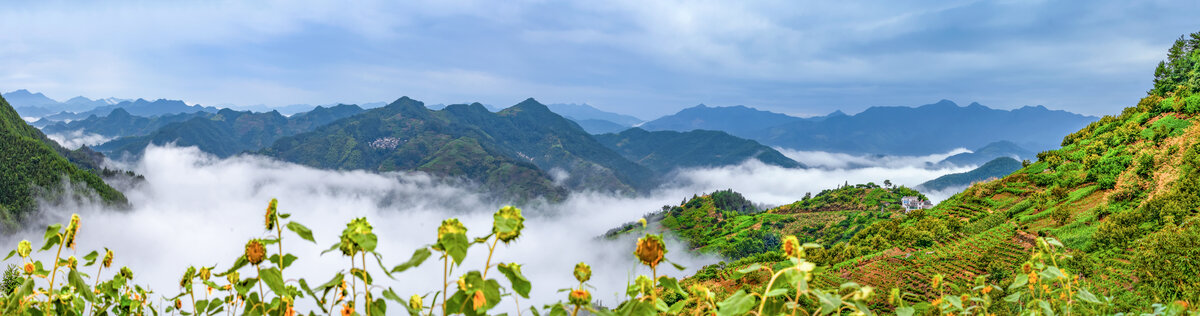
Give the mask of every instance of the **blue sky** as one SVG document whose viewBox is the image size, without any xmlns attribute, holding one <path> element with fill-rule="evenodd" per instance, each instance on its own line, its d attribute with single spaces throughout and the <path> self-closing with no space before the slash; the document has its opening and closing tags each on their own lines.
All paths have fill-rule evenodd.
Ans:
<svg viewBox="0 0 1200 316">
<path fill-rule="evenodd" d="M 1134 104 L 1150 86 L 1154 67 L 1177 36 L 1200 30 L 1200 1 L 923 1 L 919 2 L 765 1 L 309 1 L 156 1 L 81 3 L 59 1 L 6 3 L 0 23 L 0 92 L 26 88 L 62 100 L 75 96 L 178 99 L 201 104 L 315 104 L 390 101 L 405 95 L 431 103 L 481 102 L 505 107 L 532 96 L 546 103 L 588 103 L 600 108 L 650 119 L 701 103 L 716 106 L 740 104 L 795 115 L 817 115 L 841 109 L 852 114 L 874 105 L 920 105 L 946 98 L 964 104 L 974 101 L 1000 109 L 1039 104 L 1086 114 L 1111 114 Z"/>
</svg>

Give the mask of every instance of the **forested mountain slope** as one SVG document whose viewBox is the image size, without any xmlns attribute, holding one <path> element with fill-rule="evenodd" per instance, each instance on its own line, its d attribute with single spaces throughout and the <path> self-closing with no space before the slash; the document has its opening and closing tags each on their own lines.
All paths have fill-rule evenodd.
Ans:
<svg viewBox="0 0 1200 316">
<path fill-rule="evenodd" d="M 126 203 L 124 195 L 106 184 L 95 174 L 75 165 L 62 154 L 72 154 L 47 138 L 40 131 L 26 123 L 4 99 L 0 97 L 0 220 L 4 231 L 12 231 L 23 220 L 36 209 L 36 199 L 40 197 L 50 199 L 74 196 L 87 195 L 94 191 L 102 200 L 114 203 Z M 81 183 L 81 186 L 71 186 L 76 192 L 63 192 L 64 177 L 73 183 Z M 81 152 L 73 152 L 81 156 Z"/>
</svg>

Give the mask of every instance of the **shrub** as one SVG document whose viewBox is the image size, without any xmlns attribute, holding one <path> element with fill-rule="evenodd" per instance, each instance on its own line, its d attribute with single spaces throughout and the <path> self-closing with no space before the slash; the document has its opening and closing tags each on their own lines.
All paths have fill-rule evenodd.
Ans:
<svg viewBox="0 0 1200 316">
<path fill-rule="evenodd" d="M 1185 105 L 1183 109 L 1183 112 L 1191 114 L 1195 114 L 1200 113 L 1200 94 L 1192 94 L 1187 97 L 1184 100 Z"/>
</svg>

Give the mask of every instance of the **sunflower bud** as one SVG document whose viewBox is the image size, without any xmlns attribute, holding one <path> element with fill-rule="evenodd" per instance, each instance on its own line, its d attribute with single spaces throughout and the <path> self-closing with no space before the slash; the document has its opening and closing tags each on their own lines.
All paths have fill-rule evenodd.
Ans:
<svg viewBox="0 0 1200 316">
<path fill-rule="evenodd" d="M 410 298 L 409 302 L 409 306 L 408 307 L 413 310 L 419 310 L 423 309 L 423 306 L 422 297 L 418 295 L 414 295 Z"/>
<path fill-rule="evenodd" d="M 34 264 L 30 262 L 26 262 L 23 268 L 26 274 L 32 274 L 34 273 L 36 268 Z"/>
<path fill-rule="evenodd" d="M 647 222 L 645 218 L 639 218 L 638 222 L 642 227 L 644 230 L 647 226 Z"/>
<path fill-rule="evenodd" d="M 18 244 L 17 251 L 18 255 L 23 258 L 27 258 L 30 254 L 32 250 L 31 243 L 27 240 L 23 240 Z"/>
<path fill-rule="evenodd" d="M 186 288 L 190 293 L 192 282 L 195 278 L 196 272 L 196 268 L 189 266 L 183 275 L 180 282 L 180 288 Z"/>
<path fill-rule="evenodd" d="M 524 219 L 519 208 L 509 206 L 505 206 L 497 211 L 494 215 L 493 233 L 495 233 L 498 239 L 506 244 L 518 238 L 524 226 L 523 223 Z"/>
<path fill-rule="evenodd" d="M 654 281 L 648 277 L 644 275 L 639 275 L 635 281 L 635 283 L 638 287 L 639 291 L 642 295 L 647 296 L 651 295 L 654 290 Z"/>
<path fill-rule="evenodd" d="M 66 263 L 67 267 L 72 270 L 76 270 L 78 259 L 74 256 L 72 255 L 67 258 Z"/>
<path fill-rule="evenodd" d="M 201 267 L 198 272 L 198 275 L 200 279 L 204 281 L 208 281 L 211 277 L 211 269 L 208 267 Z"/>
<path fill-rule="evenodd" d="M 113 251 L 106 248 L 106 252 L 104 257 L 101 263 L 104 268 L 110 268 L 113 260 L 113 255 L 114 257 Z"/>
<path fill-rule="evenodd" d="M 798 269 L 801 271 L 806 272 L 810 272 L 814 270 L 816 266 L 814 262 L 804 261 L 799 264 Z"/>
<path fill-rule="evenodd" d="M 693 296 L 702 300 L 711 301 L 715 299 L 713 294 L 705 285 L 696 284 L 691 287 L 690 290 Z"/>
<path fill-rule="evenodd" d="M 860 288 L 854 294 L 852 299 L 859 301 L 865 301 L 870 299 L 873 294 L 873 288 L 869 286 L 865 286 Z"/>
<path fill-rule="evenodd" d="M 576 279 L 580 282 L 586 282 L 590 279 L 592 272 L 590 266 L 583 262 L 579 262 L 575 267 L 573 273 Z"/>
<path fill-rule="evenodd" d="M 278 221 L 277 212 L 277 199 L 272 199 L 269 204 L 266 210 L 265 217 L 265 224 L 266 230 L 274 230 L 276 225 Z"/>
<path fill-rule="evenodd" d="M 586 290 L 582 289 L 574 289 L 569 294 L 569 302 L 574 305 L 579 306 L 585 306 L 590 304 L 591 297 L 590 293 Z"/>
<path fill-rule="evenodd" d="M 341 245 L 339 248 L 345 256 L 352 256 L 361 251 L 372 251 L 373 249 L 367 249 L 356 241 L 363 240 L 374 239 L 373 227 L 364 217 L 354 219 L 347 224 L 340 237 Z"/>
<path fill-rule="evenodd" d="M 645 237 L 638 239 L 636 248 L 634 253 L 639 260 L 653 269 L 656 269 L 657 265 L 663 260 L 666 249 L 664 244 L 660 235 L 655 235 L 647 234 Z"/>
<path fill-rule="evenodd" d="M 802 247 L 800 243 L 796 237 L 790 235 L 783 238 L 782 249 L 787 256 L 795 258 L 800 258 L 804 256 Z"/>
<path fill-rule="evenodd" d="M 128 280 L 132 280 L 134 276 L 132 270 L 127 267 L 122 267 L 119 271 L 118 275 Z"/>
<path fill-rule="evenodd" d="M 467 231 L 466 227 L 456 218 L 451 218 L 443 221 L 438 229 L 438 239 L 441 240 L 448 234 L 465 234 Z"/>
<path fill-rule="evenodd" d="M 240 276 L 238 272 L 234 271 L 227 275 L 226 276 L 227 281 L 231 284 L 235 284 L 239 282 L 240 280 Z"/>
<path fill-rule="evenodd" d="M 457 281 L 457 285 L 459 290 L 462 291 L 466 291 L 467 289 L 467 285 L 464 278 L 462 277 L 460 277 Z"/>
<path fill-rule="evenodd" d="M 266 251 L 264 245 L 260 241 L 256 239 L 252 239 L 246 244 L 244 255 L 250 264 L 257 265 L 264 261 Z"/>
<path fill-rule="evenodd" d="M 76 244 L 76 236 L 78 232 L 80 223 L 80 218 L 78 214 L 73 214 L 71 218 L 70 222 L 66 230 L 63 242 L 63 246 L 74 249 Z"/>
</svg>

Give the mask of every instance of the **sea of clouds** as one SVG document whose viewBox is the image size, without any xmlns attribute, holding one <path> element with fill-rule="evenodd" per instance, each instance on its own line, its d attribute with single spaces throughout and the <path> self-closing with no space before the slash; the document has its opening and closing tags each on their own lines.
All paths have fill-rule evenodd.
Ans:
<svg viewBox="0 0 1200 316">
<path fill-rule="evenodd" d="M 107 246 L 116 253 L 114 266 L 128 266 L 135 271 L 135 283 L 148 284 L 160 297 L 171 297 L 180 292 L 178 281 L 187 266 L 214 266 L 222 272 L 242 253 L 247 240 L 273 236 L 264 230 L 264 211 L 270 199 L 279 198 L 279 209 L 315 231 L 316 245 L 285 231 L 283 250 L 301 258 L 283 273 L 286 279 L 306 278 L 311 285 L 325 282 L 339 271 L 349 271 L 350 260 L 336 251 L 322 255 L 352 218 L 366 217 L 374 227 L 385 262 L 389 267 L 407 260 L 414 250 L 435 242 L 437 225 L 446 218 L 460 218 L 473 237 L 486 235 L 491 228 L 492 215 L 502 204 L 480 193 L 469 183 L 439 179 L 420 172 L 378 173 L 321 170 L 247 154 L 219 160 L 192 147 L 149 147 L 139 161 L 117 166 L 145 175 L 145 182 L 117 184 L 127 196 L 132 207 L 123 211 L 89 203 L 58 201 L 44 203 L 44 222 L 64 222 L 74 212 L 83 218 L 76 249 L 64 250 L 64 256 L 79 256 Z M 578 191 L 561 203 L 533 203 L 523 208 L 527 219 L 522 236 L 515 244 L 499 246 L 492 261 L 524 263 L 523 273 L 533 282 L 532 299 L 519 301 L 523 309 L 567 298 L 557 290 L 576 284 L 570 272 L 577 262 L 588 262 L 593 268 L 593 297 L 611 306 L 622 299 L 626 285 L 639 274 L 650 273 L 632 257 L 635 235 L 615 241 L 597 238 L 606 231 L 694 195 L 730 188 L 761 204 L 780 205 L 841 185 L 891 180 L 894 184 L 913 186 L 947 173 L 964 172 L 971 168 L 929 169 L 923 164 L 938 157 L 872 157 L 850 156 L 819 162 L 792 151 L 789 155 L 817 168 L 788 170 L 751 160 L 739 165 L 678 171 L 665 186 L 645 196 L 633 197 Z M 387 278 L 374 262 L 367 264 L 378 285 L 392 288 L 403 297 L 429 294 L 442 288 L 442 264 L 435 256 L 418 268 Z M 662 267 L 658 273 L 682 278 L 722 258 L 686 252 L 684 243 L 668 239 L 668 258 L 689 268 L 685 271 Z M 487 256 L 486 247 L 476 245 L 458 271 L 482 269 Z M 22 238 L 41 246 L 42 228 L 33 227 L 1 240 L 12 248 Z M 499 310 L 508 311 L 515 309 L 511 298 L 505 298 Z M 850 169 L 836 161 L 854 159 L 860 166 Z M 508 285 L 501 274 L 493 270 L 489 275 Z M 252 269 L 243 269 L 242 275 L 253 275 Z M 103 278 L 110 278 L 114 271 L 104 271 Z"/>
<path fill-rule="evenodd" d="M 89 146 L 95 146 L 113 140 L 114 138 L 92 133 L 87 133 L 82 130 L 77 130 L 64 133 L 47 134 L 46 136 L 68 149 L 77 149 L 84 145 Z"/>
</svg>

